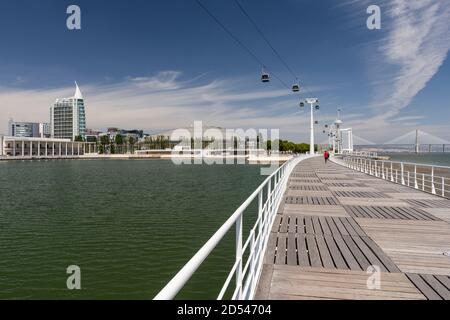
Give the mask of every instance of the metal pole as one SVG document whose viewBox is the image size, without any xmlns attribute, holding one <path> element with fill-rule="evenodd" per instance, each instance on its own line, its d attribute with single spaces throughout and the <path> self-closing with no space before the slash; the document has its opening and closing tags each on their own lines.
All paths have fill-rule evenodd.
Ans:
<svg viewBox="0 0 450 320">
<path fill-rule="evenodd" d="M 377 160 L 374 160 L 374 167 L 375 173 L 375 177 L 378 177 L 379 176 L 377 166 Z"/>
<path fill-rule="evenodd" d="M 311 114 L 310 121 L 311 119 L 310 128 L 310 154 L 313 155 L 315 154 L 314 149 L 314 124 L 313 107 L 313 103 L 310 104 L 311 110 Z"/>
<path fill-rule="evenodd" d="M 432 194 L 436 194 L 436 191 L 434 181 L 434 168 L 432 165 L 431 170 L 431 182 Z"/>
<path fill-rule="evenodd" d="M 414 169 L 414 183 L 415 189 L 418 189 L 417 173 L 417 167 L 415 164 Z"/>
<path fill-rule="evenodd" d="M 238 265 L 236 269 L 236 287 L 239 288 L 237 296 L 237 299 L 240 300 L 242 295 L 242 271 L 243 267 L 242 258 L 242 236 L 243 232 L 242 227 L 243 219 L 242 218 L 243 213 L 242 212 L 236 222 L 236 260 L 239 261 Z"/>
<path fill-rule="evenodd" d="M 401 166 L 401 184 L 404 185 L 405 185 L 404 172 L 404 165 L 402 161 Z"/>
</svg>

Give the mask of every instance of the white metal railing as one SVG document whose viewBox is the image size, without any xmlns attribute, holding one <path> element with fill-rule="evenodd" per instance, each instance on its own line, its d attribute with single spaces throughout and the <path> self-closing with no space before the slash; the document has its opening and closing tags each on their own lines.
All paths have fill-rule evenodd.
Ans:
<svg viewBox="0 0 450 320">
<path fill-rule="evenodd" d="M 259 186 L 253 193 L 229 218 L 190 260 L 158 294 L 154 300 L 168 300 L 173 299 L 193 275 L 203 262 L 235 224 L 236 232 L 236 244 L 235 261 L 217 298 L 220 301 L 226 294 L 234 277 L 235 279 L 235 287 L 231 299 L 238 300 L 252 299 L 255 293 L 257 284 L 262 268 L 264 255 L 267 245 L 271 228 L 284 194 L 290 174 L 299 162 L 310 157 L 308 154 L 290 160 L 280 167 Z M 245 211 L 256 198 L 258 202 L 258 215 L 255 223 L 249 234 L 248 238 L 243 243 L 243 216 Z M 247 257 L 246 262 L 243 257 Z"/>
<path fill-rule="evenodd" d="M 446 166 L 441 166 L 384 160 L 376 160 L 369 158 L 343 155 L 341 159 L 334 158 L 335 162 L 339 163 L 349 168 L 380 178 L 399 184 L 446 198 L 450 198 L 450 167 Z"/>
</svg>

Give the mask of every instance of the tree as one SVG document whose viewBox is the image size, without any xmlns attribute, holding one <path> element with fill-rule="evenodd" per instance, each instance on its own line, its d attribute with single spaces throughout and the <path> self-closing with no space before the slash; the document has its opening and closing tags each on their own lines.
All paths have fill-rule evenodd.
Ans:
<svg viewBox="0 0 450 320">
<path fill-rule="evenodd" d="M 123 145 L 124 141 L 123 136 L 118 134 L 115 137 L 115 144 L 118 145 Z"/>
<path fill-rule="evenodd" d="M 83 142 L 84 140 L 82 136 L 81 135 L 77 135 L 74 140 L 76 142 Z"/>
<path fill-rule="evenodd" d="M 130 136 L 128 139 L 128 142 L 131 147 L 131 153 L 134 153 L 134 145 L 136 142 L 134 138 L 135 137 Z"/>
<path fill-rule="evenodd" d="M 110 140 L 108 135 L 102 135 L 100 138 L 100 143 L 102 147 L 101 149 L 102 153 L 106 153 L 106 146 L 110 144 Z"/>
<path fill-rule="evenodd" d="M 120 150 L 123 149 L 122 147 L 124 143 L 124 140 L 122 135 L 117 134 L 115 137 L 114 141 L 115 145 L 116 149 L 117 147 L 118 153 L 121 153 Z M 123 151 L 122 152 L 123 154 Z"/>
<path fill-rule="evenodd" d="M 286 152 L 293 153 L 291 152 L 298 153 L 305 153 L 309 151 L 309 144 L 303 143 L 297 144 L 293 142 L 285 140 L 279 140 L 269 141 L 271 140 L 267 141 L 267 148 L 268 150 L 272 150 L 275 145 L 278 144 L 280 153 L 281 152 Z"/>
</svg>

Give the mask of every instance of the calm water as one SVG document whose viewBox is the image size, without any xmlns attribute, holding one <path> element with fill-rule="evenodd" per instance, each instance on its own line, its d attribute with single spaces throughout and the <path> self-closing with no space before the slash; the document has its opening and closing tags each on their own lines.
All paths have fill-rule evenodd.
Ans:
<svg viewBox="0 0 450 320">
<path fill-rule="evenodd" d="M 157 160 L 127 161 L 116 160 L 14 162 L 0 162 L 0 299 L 32 298 L 97 299 L 151 299 L 265 178 L 259 175 L 259 166 L 235 165 L 208 166 L 204 165 L 174 166 L 171 161 Z M 233 232 L 228 237 L 178 297 L 183 298 L 215 298 L 231 266 L 234 247 Z M 82 290 L 66 290 L 66 268 L 70 265 L 77 265 L 81 267 Z M 246 223 L 255 216 L 247 215 Z"/>
<path fill-rule="evenodd" d="M 392 161 L 401 161 L 419 163 L 426 164 L 430 164 L 446 166 L 450 166 L 450 153 L 422 153 L 418 154 L 412 153 L 388 153 Z"/>
</svg>

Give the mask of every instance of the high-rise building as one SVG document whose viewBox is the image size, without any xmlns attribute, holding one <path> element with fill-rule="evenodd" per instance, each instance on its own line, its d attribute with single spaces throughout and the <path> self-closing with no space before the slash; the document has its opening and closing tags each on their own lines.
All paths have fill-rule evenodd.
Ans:
<svg viewBox="0 0 450 320">
<path fill-rule="evenodd" d="M 85 108 L 83 96 L 76 82 L 76 88 L 75 95 L 70 98 L 57 99 L 55 103 L 50 108 L 51 130 L 51 138 L 70 139 L 73 141 L 80 135 L 84 140 L 86 133 L 86 125 Z"/>
<path fill-rule="evenodd" d="M 39 137 L 42 138 L 50 138 L 51 136 L 51 128 L 50 123 L 39 123 Z"/>
<path fill-rule="evenodd" d="M 12 119 L 10 119 L 8 123 L 8 135 L 11 137 L 35 138 L 44 138 L 50 136 L 50 125 L 47 123 L 23 122 L 17 122 Z"/>
</svg>

